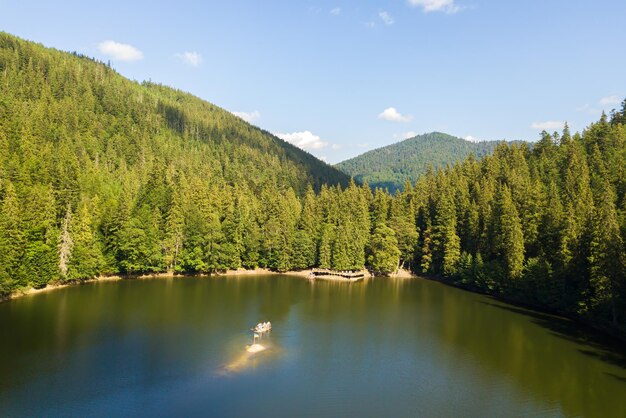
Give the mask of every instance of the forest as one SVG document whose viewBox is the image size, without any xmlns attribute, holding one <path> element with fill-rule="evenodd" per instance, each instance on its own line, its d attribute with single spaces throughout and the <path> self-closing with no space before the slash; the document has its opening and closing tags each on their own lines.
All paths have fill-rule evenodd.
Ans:
<svg viewBox="0 0 626 418">
<path fill-rule="evenodd" d="M 400 267 L 422 274 L 442 277 L 469 286 L 625 329 L 626 317 L 626 103 L 579 133 L 545 133 L 535 144 L 501 142 L 479 161 L 473 154 L 460 163 L 437 169 L 430 167 L 417 180 L 395 193 L 358 183 L 310 155 L 196 97 L 158 84 L 129 82 L 105 64 L 82 56 L 53 50 L 0 33 L 0 291 L 4 296 L 24 287 L 39 288 L 51 283 L 76 282 L 101 275 L 169 272 L 184 273 L 211 273 L 228 269 L 264 267 L 280 272 L 317 266 L 349 271 L 364 268 L 385 276 Z"/>
<path fill-rule="evenodd" d="M 373 188 L 387 188 L 392 194 L 397 190 L 401 190 L 407 181 L 413 183 L 430 168 L 438 169 L 460 162 L 472 154 L 479 159 L 492 153 L 498 143 L 497 141 L 489 141 L 473 142 L 440 132 L 433 132 L 425 134 L 418 135 L 408 139 L 366 152 L 358 156 L 339 163 L 335 167 L 353 177 L 358 182 L 367 182 Z"/>
</svg>

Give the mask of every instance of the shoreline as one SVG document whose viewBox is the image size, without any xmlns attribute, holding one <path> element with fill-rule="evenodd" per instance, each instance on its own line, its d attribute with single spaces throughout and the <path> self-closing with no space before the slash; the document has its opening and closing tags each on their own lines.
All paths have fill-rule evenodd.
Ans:
<svg viewBox="0 0 626 418">
<path fill-rule="evenodd" d="M 423 279 L 436 282 L 475 294 L 480 294 L 510 305 L 571 321 L 583 329 L 586 334 L 593 332 L 626 343 L 626 335 L 623 330 L 604 324 L 597 324 L 590 320 L 567 312 L 561 312 L 504 295 L 487 291 L 481 288 L 454 282 L 441 277 L 426 275 L 418 275 L 408 270 L 401 269 L 391 274 L 387 278 L 398 279 Z M 100 276 L 85 280 L 56 284 L 49 284 L 42 288 L 37 289 L 33 288 L 19 289 L 9 295 L 0 298 L 0 304 L 24 297 L 52 291 L 68 287 L 100 282 L 128 280 L 163 279 L 182 279 L 192 277 L 201 277 L 206 279 L 228 277 L 239 277 L 265 275 L 282 275 L 308 279 L 312 269 L 294 271 L 278 272 L 263 268 L 245 269 L 230 270 L 209 274 L 204 273 L 186 274 L 177 274 L 173 272 L 165 272 L 135 275 L 118 275 Z M 353 281 L 337 276 L 318 276 L 315 280 L 354 283 L 359 281 Z M 368 270 L 363 269 L 365 280 L 374 276 Z"/>
<path fill-rule="evenodd" d="M 441 277 L 429 275 L 419 275 L 418 277 L 468 292 L 485 296 L 497 301 L 526 310 L 570 321 L 574 324 L 587 335 L 595 334 L 602 337 L 612 339 L 621 342 L 626 342 L 626 333 L 621 329 L 608 324 L 601 323 L 597 323 L 587 318 L 569 312 L 561 311 L 520 299 L 495 292 L 491 292 L 476 286 L 459 283 Z"/>
<path fill-rule="evenodd" d="M 277 272 L 264 268 L 257 268 L 255 269 L 239 269 L 213 273 L 177 274 L 173 272 L 166 272 L 132 275 L 123 275 L 117 274 L 100 276 L 84 280 L 55 284 L 48 284 L 44 287 L 36 289 L 32 287 L 19 289 L 10 294 L 0 298 L 0 303 L 6 302 L 24 297 L 52 291 L 68 287 L 100 282 L 127 280 L 162 279 L 181 279 L 189 277 L 217 278 L 224 277 L 235 277 L 265 275 L 283 275 L 304 278 L 308 278 L 313 269 L 295 271 Z M 345 282 L 351 282 L 343 278 L 331 276 L 317 277 L 317 279 L 322 280 Z M 370 273 L 364 269 L 365 278 L 373 277 Z M 418 277 L 416 276 L 391 276 L 389 277 Z"/>
</svg>

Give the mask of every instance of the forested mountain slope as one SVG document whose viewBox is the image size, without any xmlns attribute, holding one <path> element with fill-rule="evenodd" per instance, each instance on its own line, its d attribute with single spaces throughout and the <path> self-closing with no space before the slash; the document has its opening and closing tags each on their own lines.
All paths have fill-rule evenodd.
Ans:
<svg viewBox="0 0 626 418">
<path fill-rule="evenodd" d="M 6 290 L 29 284 L 39 286 L 59 278 L 80 278 L 102 273 L 121 271 L 158 271 L 167 267 L 162 259 L 172 256 L 163 237 L 176 222 L 173 211 L 181 205 L 186 214 L 196 211 L 203 213 L 195 228 L 201 232 L 210 222 L 223 222 L 224 213 L 234 200 L 264 195 L 301 197 L 311 184 L 317 191 L 322 184 L 349 184 L 346 175 L 296 147 L 247 123 L 228 112 L 189 94 L 156 84 L 133 82 L 121 76 L 108 66 L 88 58 L 47 48 L 0 32 L 0 198 L 2 202 L 0 221 L 0 285 Z M 204 246 L 198 259 L 209 260 Z M 76 264 L 81 257 L 89 260 L 80 267 Z M 184 206 L 193 200 L 194 208 Z"/>
<path fill-rule="evenodd" d="M 373 187 L 388 188 L 391 193 L 402 188 L 407 181 L 413 183 L 431 166 L 436 169 L 461 161 L 472 153 L 478 158 L 488 155 L 495 149 L 497 142 L 487 141 L 475 143 L 440 132 L 433 132 L 410 138 L 400 142 L 376 149 L 337 164 L 336 167 L 361 182 L 366 181 Z"/>
<path fill-rule="evenodd" d="M 594 321 L 625 331 L 626 317 L 626 100 L 620 110 L 602 118 L 580 133 L 544 134 L 536 144 L 499 142 L 480 162 L 475 156 L 438 170 L 427 170 L 416 182 L 395 195 L 353 183 L 330 167 L 212 105 L 166 87 L 130 82 L 99 62 L 44 48 L 4 34 L 0 35 L 0 296 L 20 288 L 87 279 L 102 274 L 164 272 L 195 273 L 262 266 L 279 271 L 312 267 L 354 270 L 366 267 L 377 273 L 388 274 L 402 265 L 410 269 Z"/>
<path fill-rule="evenodd" d="M 58 51 L 0 32 L 1 120 L 3 144 L 19 145 L 26 155 L 20 155 L 28 167 L 27 156 L 37 155 L 42 164 L 37 174 L 27 170 L 26 175 L 44 176 L 52 170 L 63 170 L 77 158 L 79 164 L 124 164 L 133 171 L 139 169 L 145 172 L 157 160 L 166 165 L 170 163 L 191 165 L 199 162 L 200 157 L 212 175 L 218 175 L 231 182 L 243 178 L 258 185 L 268 181 L 294 187 L 302 193 L 308 184 L 348 184 L 347 176 L 300 149 L 238 118 L 225 110 L 181 91 L 148 82 L 138 83 L 126 79 L 104 64 L 82 56 Z M 75 154 L 75 158 L 49 157 L 52 152 L 57 154 L 69 151 Z M 11 153 L 18 149 L 9 147 Z M 4 157 L 15 156 L 4 153 Z"/>
</svg>

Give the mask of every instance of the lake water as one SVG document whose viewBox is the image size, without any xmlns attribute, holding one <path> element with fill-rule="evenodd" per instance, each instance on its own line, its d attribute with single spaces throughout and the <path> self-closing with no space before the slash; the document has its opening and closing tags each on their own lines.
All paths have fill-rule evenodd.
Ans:
<svg viewBox="0 0 626 418">
<path fill-rule="evenodd" d="M 626 362 L 623 346 L 595 338 L 589 339 L 567 321 L 529 311 L 423 279 L 372 279 L 360 283 L 316 282 L 283 276 L 157 279 L 95 283 L 44 293 L 0 304 L 0 416 L 167 416 L 256 417 L 273 416 L 402 417 L 461 416 L 466 417 L 551 416 L 626 417 Z M 261 341 L 269 350 L 250 356 L 244 349 L 253 336 L 249 329 L 258 322 L 270 320 L 274 330 Z"/>
</svg>

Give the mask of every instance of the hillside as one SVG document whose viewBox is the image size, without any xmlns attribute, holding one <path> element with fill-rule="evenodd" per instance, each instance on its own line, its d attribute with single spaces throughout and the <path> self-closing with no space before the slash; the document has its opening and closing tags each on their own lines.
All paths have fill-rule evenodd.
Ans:
<svg viewBox="0 0 626 418">
<path fill-rule="evenodd" d="M 262 266 L 279 272 L 317 267 L 352 271 L 366 268 L 378 274 L 392 274 L 399 265 L 418 273 L 447 278 L 460 284 L 624 330 L 626 307 L 626 105 L 572 136 L 566 126 L 561 135 L 543 133 L 539 142 L 482 144 L 496 149 L 479 161 L 469 156 L 443 170 L 428 170 L 410 187 L 395 195 L 355 184 L 338 171 L 221 109 L 185 93 L 162 86 L 128 81 L 104 64 L 0 34 L 0 298 L 27 287 L 41 288 L 50 283 L 76 282 L 101 275 L 171 272 L 193 274 Z M 390 161 L 408 168 L 397 173 L 408 177 L 410 166 L 427 158 L 439 166 L 443 156 L 466 151 L 476 145 L 437 132 L 366 154 L 367 160 Z"/>
<path fill-rule="evenodd" d="M 138 83 L 127 79 L 105 64 L 75 53 L 62 52 L 0 32 L 0 122 L 5 146 L 19 137 L 22 151 L 35 154 L 45 161 L 53 153 L 61 152 L 66 145 L 72 149 L 81 167 L 88 167 L 95 161 L 104 164 L 125 162 L 131 170 L 138 168 L 146 171 L 156 158 L 177 164 L 182 159 L 194 160 L 201 156 L 205 164 L 210 165 L 211 175 L 218 174 L 228 181 L 244 178 L 250 182 L 258 184 L 269 181 L 292 186 L 303 192 L 307 184 L 312 183 L 318 188 L 325 183 L 347 183 L 348 177 L 309 154 L 269 133 L 247 123 L 221 108 L 184 92 L 149 82 Z M 6 168 L 6 157 L 14 156 L 16 149 L 10 147 L 2 166 Z M 228 169 L 222 165 L 229 162 Z"/>
<path fill-rule="evenodd" d="M 338 163 L 335 167 L 353 177 L 358 181 L 367 181 L 370 186 L 388 188 L 390 192 L 401 189 L 407 180 L 414 184 L 418 177 L 426 172 L 429 165 L 435 168 L 440 168 L 463 160 L 472 153 L 478 158 L 493 152 L 498 142 L 488 141 L 475 143 L 440 132 L 432 132 L 407 139 L 403 141 L 370 151 L 348 160 Z"/>
<path fill-rule="evenodd" d="M 0 32 L 0 202 L 0 293 L 25 285 L 41 286 L 60 277 L 74 279 L 105 273 L 162 270 L 172 266 L 181 254 L 188 257 L 189 269 L 210 270 L 211 257 L 201 236 L 194 245 L 201 251 L 193 257 L 182 250 L 182 242 L 166 243 L 168 235 L 199 213 L 194 225 L 189 221 L 185 227 L 203 234 L 221 234 L 220 225 L 229 209 L 243 201 L 250 201 L 249 210 L 260 210 L 255 199 L 263 193 L 274 197 L 303 196 L 309 185 L 318 190 L 324 184 L 349 184 L 347 176 L 311 155 L 216 106 L 184 92 L 156 84 L 130 81 L 105 64 L 77 54 L 59 51 Z M 183 211 L 184 222 L 179 219 L 176 211 Z"/>
</svg>

